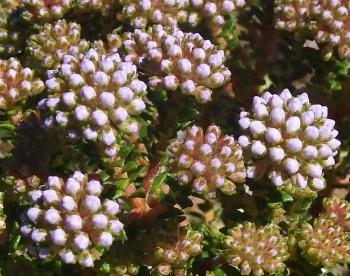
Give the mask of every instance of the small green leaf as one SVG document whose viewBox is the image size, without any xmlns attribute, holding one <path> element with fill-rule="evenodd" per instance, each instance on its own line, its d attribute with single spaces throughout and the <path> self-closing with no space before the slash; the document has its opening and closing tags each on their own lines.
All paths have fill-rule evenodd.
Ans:
<svg viewBox="0 0 350 276">
<path fill-rule="evenodd" d="M 166 171 L 165 173 L 162 173 L 155 177 L 152 183 L 151 192 L 152 193 L 156 192 L 159 187 L 162 183 L 164 183 L 165 180 L 167 176 L 167 175 Z"/>
</svg>

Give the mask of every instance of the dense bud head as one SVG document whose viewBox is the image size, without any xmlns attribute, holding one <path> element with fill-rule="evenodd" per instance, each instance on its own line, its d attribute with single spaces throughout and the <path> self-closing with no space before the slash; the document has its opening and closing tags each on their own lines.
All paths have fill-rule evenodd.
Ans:
<svg viewBox="0 0 350 276">
<path fill-rule="evenodd" d="M 24 100 L 31 96 L 38 94 L 42 92 L 44 88 L 44 84 L 41 80 L 34 77 L 34 71 L 29 68 L 24 68 L 16 58 L 11 58 L 7 60 L 0 60 L 0 109 L 13 108 L 17 102 Z"/>
<path fill-rule="evenodd" d="M 336 225 L 339 225 L 343 227 L 346 231 L 350 231 L 350 205 L 348 201 L 344 199 L 342 199 L 336 196 L 331 196 L 333 197 L 327 197 L 323 199 L 323 201 L 324 215 L 328 217 L 334 221 Z"/>
<path fill-rule="evenodd" d="M 55 124 L 64 127 L 68 133 L 72 131 L 87 140 L 95 141 L 105 156 L 109 158 L 117 158 L 119 148 L 117 138 L 118 131 L 125 135 L 138 135 L 139 125 L 137 116 L 145 110 L 146 106 L 143 99 L 146 94 L 146 85 L 137 79 L 136 66 L 131 62 L 123 62 L 118 53 L 106 54 L 103 50 L 91 48 L 84 55 L 76 56 L 64 55 L 55 75 L 50 76 L 46 83 L 49 96 L 45 102 L 46 107 L 51 115 Z"/>
<path fill-rule="evenodd" d="M 256 96 L 254 99 L 251 113 L 245 113 L 241 116 L 240 124 L 245 133 L 238 140 L 248 157 L 254 160 L 250 169 L 253 173 L 249 177 L 259 177 L 264 174 L 270 178 L 275 186 L 279 186 L 295 196 L 314 196 L 317 191 L 324 189 L 325 183 L 322 170 L 331 168 L 335 163 L 334 158 L 340 143 L 336 138 L 337 132 L 333 129 L 334 121 L 327 118 L 327 108 L 320 105 L 311 105 L 306 93 L 293 97 L 287 88 L 278 95 L 273 95 L 265 93 L 260 97 Z M 256 112 L 257 108 L 262 110 L 270 116 L 262 116 Z"/>
<path fill-rule="evenodd" d="M 194 191 L 207 197 L 215 197 L 215 193 L 217 189 L 226 194 L 233 194 L 237 191 L 235 183 L 244 183 L 246 174 L 242 156 L 242 152 L 241 148 L 232 136 L 222 135 L 219 126 L 212 125 L 207 128 L 205 134 L 202 128 L 196 126 L 188 127 L 185 131 L 178 133 L 178 138 L 171 143 L 168 149 L 171 160 L 171 172 L 176 175 L 180 184 L 192 184 Z"/>
<path fill-rule="evenodd" d="M 123 224 L 119 222 L 116 216 L 119 212 L 119 205 L 115 202 L 111 200 L 105 200 L 101 202 L 99 196 L 102 189 L 100 182 L 93 179 L 89 181 L 87 176 L 77 170 L 73 175 L 66 180 L 53 176 L 49 177 L 45 185 L 40 186 L 41 191 L 41 195 L 24 214 L 24 218 L 21 229 L 22 235 L 29 237 L 33 243 L 32 245 L 39 253 L 38 257 L 48 259 L 57 256 L 65 263 L 75 263 L 77 260 L 83 266 L 88 267 L 93 266 L 94 259 L 103 253 L 93 254 L 102 248 L 106 249 L 110 247 L 116 237 L 118 238 L 123 232 Z M 44 255 L 39 252 L 48 252 Z M 51 190 L 54 186 L 55 190 Z"/>
<path fill-rule="evenodd" d="M 164 89 L 174 91 L 179 89 L 183 94 L 194 96 L 198 102 L 203 103 L 210 101 L 211 99 L 212 90 L 221 86 L 230 80 L 231 73 L 223 64 L 225 60 L 224 52 L 216 48 L 209 40 L 205 40 L 197 33 L 184 33 L 176 27 L 164 27 L 160 25 L 151 26 L 147 31 L 140 30 L 136 30 L 132 33 L 125 34 L 122 48 L 127 58 L 135 61 L 145 73 L 151 76 L 149 84 L 151 89 L 158 90 Z"/>
<path fill-rule="evenodd" d="M 73 4 L 73 0 L 59 0 L 55 1 L 39 0 L 23 0 L 20 5 L 21 17 L 23 20 L 28 21 L 34 23 L 39 23 L 53 21 L 61 18 L 72 8 Z"/>
<path fill-rule="evenodd" d="M 68 23 L 64 20 L 60 20 L 52 24 L 47 23 L 41 27 L 38 34 L 34 34 L 29 38 L 26 50 L 27 52 L 27 63 L 38 70 L 38 71 L 43 70 L 56 69 L 60 64 L 61 58 L 65 55 L 77 56 L 87 50 L 89 45 L 87 41 L 80 38 L 81 26 L 75 23 Z"/>
<path fill-rule="evenodd" d="M 285 266 L 284 262 L 289 258 L 287 240 L 287 238 L 281 235 L 278 225 L 273 224 L 267 225 L 263 227 L 257 228 L 254 223 L 246 222 L 235 227 L 229 230 L 224 242 L 225 249 L 224 256 L 227 262 L 232 265 L 239 267 L 242 275 L 250 275 L 251 272 L 254 275 L 263 275 L 265 272 L 270 274 L 277 273 L 281 273 L 285 270 Z"/>
<path fill-rule="evenodd" d="M 345 264 L 350 262 L 350 255 L 348 242 L 349 238 L 349 235 L 340 225 L 334 224 L 334 221 L 326 216 L 322 216 L 314 220 L 313 225 L 305 222 L 301 227 L 298 239 L 299 246 L 302 251 L 302 255 L 307 261 L 316 266 L 321 266 L 327 268 L 331 268 L 338 264 Z"/>
</svg>

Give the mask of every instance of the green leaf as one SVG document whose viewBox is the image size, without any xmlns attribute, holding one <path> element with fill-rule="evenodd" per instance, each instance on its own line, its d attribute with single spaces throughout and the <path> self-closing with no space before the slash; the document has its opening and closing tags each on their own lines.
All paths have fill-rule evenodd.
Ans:
<svg viewBox="0 0 350 276">
<path fill-rule="evenodd" d="M 124 179 L 119 179 L 114 182 L 115 186 L 119 189 L 123 190 L 129 183 L 129 179 L 127 178 L 122 178 Z"/>
<path fill-rule="evenodd" d="M 288 193 L 284 191 L 280 191 L 281 196 L 282 198 L 282 202 L 291 202 L 293 201 L 293 197 Z"/>
<path fill-rule="evenodd" d="M 152 193 L 156 192 L 159 187 L 162 183 L 164 183 L 165 180 L 167 176 L 167 173 L 165 172 L 160 174 L 155 177 L 152 183 L 151 190 L 150 189 L 151 193 Z"/>
</svg>

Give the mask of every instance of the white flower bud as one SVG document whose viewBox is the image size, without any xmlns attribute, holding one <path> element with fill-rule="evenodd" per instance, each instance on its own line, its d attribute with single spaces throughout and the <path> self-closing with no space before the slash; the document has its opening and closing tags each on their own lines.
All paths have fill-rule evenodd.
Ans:
<svg viewBox="0 0 350 276">
<path fill-rule="evenodd" d="M 311 111 L 308 111 L 304 112 L 301 116 L 301 121 L 304 126 L 308 126 L 312 124 L 315 118 L 314 113 Z"/>
<path fill-rule="evenodd" d="M 330 156 L 326 159 L 328 160 L 323 161 L 325 162 L 323 163 L 326 168 L 329 168 L 335 165 L 335 161 L 333 157 L 331 156 Z"/>
<path fill-rule="evenodd" d="M 267 128 L 267 129 L 265 133 L 265 138 L 268 142 L 272 144 L 276 144 L 280 142 L 282 139 L 281 133 L 280 133 L 278 129 L 274 128 Z"/>
<path fill-rule="evenodd" d="M 75 231 L 81 230 L 82 228 L 82 218 L 78 215 L 68 215 L 65 219 L 65 226 L 66 226 L 68 230 Z"/>
<path fill-rule="evenodd" d="M 98 197 L 91 195 L 87 195 L 89 196 L 86 196 L 84 201 L 84 205 L 87 209 L 89 211 L 93 213 L 95 213 L 100 209 L 101 205 L 100 199 Z"/>
<path fill-rule="evenodd" d="M 85 256 L 81 259 L 79 260 L 80 264 L 84 267 L 93 267 L 93 265 L 94 265 L 92 256 L 90 254 L 86 256 Z"/>
<path fill-rule="evenodd" d="M 50 78 L 52 79 L 48 79 L 45 83 L 46 87 L 50 90 L 56 90 L 60 88 L 59 82 L 58 82 L 56 78 Z"/>
<path fill-rule="evenodd" d="M 34 190 L 28 193 L 28 194 L 32 202 L 37 202 L 42 196 L 42 192 L 39 190 Z"/>
<path fill-rule="evenodd" d="M 99 229 L 103 229 L 107 226 L 108 222 L 108 218 L 103 214 L 97 214 L 93 216 L 92 221 L 95 227 Z"/>
<path fill-rule="evenodd" d="M 112 108 L 114 106 L 115 102 L 115 98 L 113 94 L 109 92 L 104 92 L 99 95 L 99 101 L 102 107 L 108 108 Z"/>
<path fill-rule="evenodd" d="M 212 153 L 212 149 L 210 145 L 206 144 L 202 144 L 200 147 L 200 149 L 199 149 L 202 154 L 205 155 L 210 155 Z"/>
<path fill-rule="evenodd" d="M 102 191 L 102 186 L 100 182 L 96 180 L 90 180 L 87 184 L 87 188 L 86 186 L 87 192 L 91 195 L 99 195 Z"/>
<path fill-rule="evenodd" d="M 317 157 L 318 153 L 318 152 L 316 148 L 316 147 L 309 145 L 310 146 L 306 146 L 303 150 L 303 155 L 305 159 L 310 160 L 315 159 Z"/>
<path fill-rule="evenodd" d="M 117 70 L 119 71 L 114 72 L 113 76 L 113 80 L 112 81 L 116 84 L 120 86 L 124 85 L 127 80 L 127 73 L 126 75 L 125 71 Z"/>
<path fill-rule="evenodd" d="M 289 152 L 294 153 L 301 151 L 301 150 L 303 146 L 302 141 L 298 138 L 291 138 L 286 141 L 286 147 Z"/>
<path fill-rule="evenodd" d="M 120 233 L 123 229 L 124 225 L 118 220 L 111 220 L 109 221 L 110 231 L 114 234 L 116 234 Z"/>
<path fill-rule="evenodd" d="M 231 162 L 229 162 L 225 164 L 225 172 L 228 173 L 233 173 L 235 170 L 236 169 L 234 164 Z"/>
<path fill-rule="evenodd" d="M 30 225 L 22 225 L 20 229 L 21 234 L 25 236 L 29 236 L 31 233 L 33 229 L 32 228 Z"/>
<path fill-rule="evenodd" d="M 68 179 L 65 184 L 65 191 L 66 193 L 74 196 L 75 195 L 79 192 L 81 188 L 81 184 L 75 179 L 71 177 Z"/>
<path fill-rule="evenodd" d="M 307 164 L 307 167 L 308 175 L 313 178 L 318 178 L 322 176 L 322 167 L 318 164 L 314 164 L 311 163 Z"/>
<path fill-rule="evenodd" d="M 312 141 L 316 141 L 318 139 L 319 135 L 319 131 L 316 127 L 312 126 L 309 126 L 305 129 L 304 134 L 305 132 L 305 136 L 308 140 Z"/>
<path fill-rule="evenodd" d="M 227 157 L 231 155 L 232 151 L 232 150 L 231 148 L 227 146 L 223 146 L 220 152 L 220 155 L 223 156 Z"/>
<path fill-rule="evenodd" d="M 302 104 L 298 98 L 294 98 L 289 101 L 288 106 L 289 111 L 293 114 L 301 111 L 302 109 Z"/>
<path fill-rule="evenodd" d="M 203 63 L 199 65 L 198 65 L 196 69 L 196 73 L 198 77 L 204 79 L 204 78 L 208 78 L 211 72 L 209 65 Z"/>
<path fill-rule="evenodd" d="M 206 56 L 205 51 L 201 48 L 195 48 L 194 50 L 193 48 L 192 54 L 195 60 L 200 62 L 204 60 Z"/>
<path fill-rule="evenodd" d="M 296 176 L 296 184 L 299 188 L 304 189 L 307 187 L 307 180 L 304 176 L 299 173 Z"/>
<path fill-rule="evenodd" d="M 47 234 L 45 230 L 41 229 L 34 229 L 31 234 L 31 238 L 34 242 L 39 243 L 45 241 L 46 239 Z"/>
<path fill-rule="evenodd" d="M 120 87 L 117 92 L 118 97 L 122 102 L 123 103 L 128 103 L 133 99 L 134 95 L 134 94 L 130 88 L 128 87 Z"/>
<path fill-rule="evenodd" d="M 184 148 L 185 146 L 186 150 L 193 151 L 195 147 L 195 142 L 193 140 L 189 140 L 184 143 Z"/>
<path fill-rule="evenodd" d="M 211 167 L 214 169 L 219 169 L 221 166 L 221 161 L 217 158 L 215 158 L 211 160 Z"/>
<path fill-rule="evenodd" d="M 298 117 L 294 116 L 293 116 L 289 118 L 288 118 L 286 122 L 285 128 L 287 133 L 293 133 L 299 130 L 301 126 L 300 119 Z"/>
<path fill-rule="evenodd" d="M 318 157 L 323 159 L 327 159 L 328 157 L 332 155 L 332 150 L 328 145 L 324 144 L 322 144 L 318 150 Z"/>
<path fill-rule="evenodd" d="M 108 75 L 104 72 L 103 71 L 99 71 L 95 73 L 93 78 L 95 83 L 96 83 L 101 86 L 105 86 L 109 83 L 109 79 Z"/>
<path fill-rule="evenodd" d="M 104 130 L 102 133 L 102 141 L 105 145 L 109 146 L 114 143 L 114 142 L 116 139 L 115 135 L 112 129 L 108 129 L 110 130 Z"/>
<path fill-rule="evenodd" d="M 71 107 L 76 105 L 76 97 L 74 92 L 67 92 L 62 95 L 62 100 L 64 103 L 66 105 Z"/>
<path fill-rule="evenodd" d="M 290 174 L 295 174 L 299 169 L 299 165 L 298 161 L 292 158 L 286 158 L 284 162 L 284 167 L 286 171 Z"/>
<path fill-rule="evenodd" d="M 246 135 L 242 135 L 238 138 L 238 142 L 241 147 L 244 148 L 248 147 L 250 145 L 250 141 L 249 137 L 245 136 Z"/>
<path fill-rule="evenodd" d="M 76 261 L 76 259 L 72 251 L 68 249 L 62 249 L 59 254 L 61 259 L 64 263 L 70 264 L 74 264 Z"/>
<path fill-rule="evenodd" d="M 336 139 L 333 139 L 329 141 L 328 144 L 334 152 L 336 150 L 340 147 L 341 143 L 340 141 Z"/>
<path fill-rule="evenodd" d="M 276 108 L 282 109 L 284 102 L 282 98 L 278 95 L 274 94 L 271 98 L 269 104 L 272 109 L 272 110 Z"/>
<path fill-rule="evenodd" d="M 64 196 L 61 201 L 60 204 L 60 205 L 63 210 L 67 212 L 71 212 L 76 209 L 77 209 L 77 205 L 74 199 L 70 196 Z"/>
<path fill-rule="evenodd" d="M 198 161 L 196 162 L 192 165 L 192 171 L 197 175 L 202 175 L 205 170 L 205 165 Z"/>
<path fill-rule="evenodd" d="M 87 129 L 83 130 L 83 134 L 86 139 L 89 140 L 96 140 L 98 135 L 98 132 L 93 130 L 94 129 L 89 128 L 85 128 Z"/>
<path fill-rule="evenodd" d="M 41 210 L 38 208 L 36 207 L 32 207 L 28 209 L 26 214 L 29 219 L 33 222 L 37 222 L 38 219 L 41 213 Z"/>
<path fill-rule="evenodd" d="M 276 171 L 272 171 L 271 174 L 271 180 L 274 185 L 278 187 L 283 185 L 284 183 L 284 181 L 280 173 Z"/>
<path fill-rule="evenodd" d="M 280 96 L 286 104 L 288 101 L 289 100 L 292 98 L 292 94 L 290 93 L 289 89 L 284 89 L 280 94 L 279 96 Z"/>
<path fill-rule="evenodd" d="M 141 113 L 144 109 L 145 111 L 146 106 L 143 100 L 141 99 L 135 99 L 131 101 L 130 105 L 132 109 L 132 113 L 133 115 L 137 115 Z"/>
<path fill-rule="evenodd" d="M 62 186 L 63 186 L 60 178 L 56 176 L 49 176 L 47 180 L 47 183 L 50 188 L 58 190 L 62 188 Z"/>
<path fill-rule="evenodd" d="M 261 156 L 265 154 L 266 152 L 266 146 L 260 141 L 255 141 L 252 143 L 251 150 L 254 155 Z"/>
<path fill-rule="evenodd" d="M 128 116 L 128 112 L 122 107 L 120 107 L 116 109 L 113 112 L 113 119 L 117 122 L 122 122 L 126 120 Z"/>
<path fill-rule="evenodd" d="M 250 125 L 250 119 L 245 117 L 246 118 L 241 118 L 239 121 L 239 123 L 240 127 L 244 130 L 248 129 Z"/>
<path fill-rule="evenodd" d="M 87 249 L 90 243 L 90 242 L 89 238 L 85 235 L 81 233 L 74 238 L 73 243 L 75 247 L 76 248 L 81 251 Z"/>
<path fill-rule="evenodd" d="M 259 135 L 265 132 L 266 128 L 266 126 L 260 121 L 252 121 L 250 125 L 250 131 L 255 137 L 255 135 Z"/>
<path fill-rule="evenodd" d="M 98 244 L 103 247 L 105 248 L 109 248 L 112 244 L 113 243 L 113 239 L 112 235 L 108 232 L 102 232 L 99 237 L 99 239 Z"/>
<path fill-rule="evenodd" d="M 44 202 L 45 202 L 50 205 L 58 201 L 59 199 L 57 194 L 55 190 L 51 190 L 51 189 L 49 190 L 45 190 L 43 193 L 43 198 Z"/>
<path fill-rule="evenodd" d="M 98 126 L 102 126 L 106 124 L 108 120 L 108 116 L 101 110 L 95 110 L 92 114 L 92 119 L 93 123 L 97 125 Z"/>
<path fill-rule="evenodd" d="M 81 75 L 74 73 L 70 75 L 69 80 L 70 85 L 74 87 L 77 87 L 83 84 L 84 84 L 84 80 Z"/>
<path fill-rule="evenodd" d="M 327 141 L 331 136 L 331 134 L 332 130 L 330 128 L 323 126 L 319 128 L 319 136 L 322 141 Z"/>
<path fill-rule="evenodd" d="M 325 187 L 325 183 L 323 179 L 318 178 L 314 178 L 311 183 L 312 187 L 318 191 L 323 190 Z"/>
<path fill-rule="evenodd" d="M 89 116 L 89 112 L 86 106 L 81 105 L 76 107 L 73 114 L 76 120 L 77 119 L 79 121 L 83 121 L 87 119 Z"/>
<path fill-rule="evenodd" d="M 63 229 L 59 228 L 54 230 L 50 232 L 50 238 L 55 245 L 64 245 L 66 242 L 66 234 Z"/>
<path fill-rule="evenodd" d="M 52 208 L 49 208 L 45 213 L 44 218 L 47 223 L 54 225 L 58 224 L 62 219 L 59 213 L 56 209 Z"/>
<path fill-rule="evenodd" d="M 55 108 L 59 102 L 60 101 L 58 97 L 49 97 L 47 100 L 46 104 L 48 108 Z"/>
<path fill-rule="evenodd" d="M 181 91 L 185 94 L 189 95 L 193 95 L 195 91 L 196 87 L 193 81 L 191 80 L 187 80 L 183 82 L 180 85 Z"/>
<path fill-rule="evenodd" d="M 191 62 L 187 59 L 185 58 L 181 58 L 183 59 L 179 59 L 177 63 L 177 67 L 180 72 L 184 74 L 190 73 L 191 71 L 192 66 Z"/>
<path fill-rule="evenodd" d="M 285 121 L 285 113 L 283 109 L 278 107 L 276 107 L 271 110 L 269 115 L 271 120 L 273 124 L 273 125 L 277 126 L 283 124 Z"/>
<path fill-rule="evenodd" d="M 110 200 L 105 200 L 103 204 L 104 209 L 106 214 L 111 215 L 115 215 L 119 213 L 119 204 L 117 202 Z"/>
<path fill-rule="evenodd" d="M 275 162 L 279 162 L 283 160 L 285 156 L 285 153 L 283 149 L 282 148 L 274 147 L 270 149 L 269 154 L 271 160 Z"/>
<path fill-rule="evenodd" d="M 80 65 L 81 69 L 82 72 L 86 74 L 90 73 L 94 73 L 95 71 L 95 66 L 93 62 L 91 60 L 84 58 L 81 63 Z"/>
</svg>

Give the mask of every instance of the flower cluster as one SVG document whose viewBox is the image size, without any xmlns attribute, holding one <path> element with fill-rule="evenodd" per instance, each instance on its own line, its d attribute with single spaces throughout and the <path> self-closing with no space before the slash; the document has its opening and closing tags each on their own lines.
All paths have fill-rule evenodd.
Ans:
<svg viewBox="0 0 350 276">
<path fill-rule="evenodd" d="M 108 12 L 112 7 L 116 5 L 116 2 L 113 0 L 76 0 L 74 7 L 77 11 L 78 12 L 80 11 L 86 13 L 94 11 L 99 11 L 103 13 L 104 14 Z"/>
<path fill-rule="evenodd" d="M 236 183 L 241 183 L 245 181 L 246 173 L 242 155 L 242 151 L 239 145 L 232 136 L 221 134 L 220 127 L 213 125 L 208 127 L 205 133 L 202 128 L 195 126 L 189 127 L 184 131 L 178 132 L 178 138 L 172 142 L 168 149 L 170 156 L 170 170 L 176 176 L 180 184 L 187 184 L 192 183 L 194 191 L 200 194 L 203 194 L 209 197 L 215 197 L 215 192 L 217 188 L 222 192 L 230 195 L 236 193 Z"/>
<path fill-rule="evenodd" d="M 102 186 L 99 181 L 91 179 L 89 180 L 87 176 L 78 171 L 64 182 L 61 178 L 54 176 L 48 177 L 47 182 L 36 190 L 31 191 L 29 195 L 32 201 L 31 207 L 26 210 L 23 216 L 23 221 L 20 229 L 22 235 L 28 237 L 32 242 L 28 249 L 29 253 L 42 259 L 48 259 L 58 257 L 65 263 L 78 263 L 84 267 L 90 267 L 94 265 L 94 260 L 99 259 L 104 249 L 108 249 L 112 244 L 116 237 L 122 237 L 123 233 L 123 225 L 117 218 L 118 213 L 120 212 L 118 203 L 107 199 L 102 201 L 100 197 L 102 190 Z"/>
<path fill-rule="evenodd" d="M 323 203 L 324 213 L 324 217 L 325 216 L 333 220 L 336 225 L 339 225 L 343 227 L 346 231 L 350 231 L 350 203 L 347 201 L 336 196 L 332 196 L 334 197 L 324 198 Z"/>
<path fill-rule="evenodd" d="M 201 242 L 204 236 L 199 232 L 195 231 L 190 228 L 182 228 L 178 229 L 166 224 L 166 227 L 153 228 L 146 238 L 142 235 L 139 236 L 141 239 L 140 243 L 144 242 L 145 248 L 149 248 L 147 254 L 154 254 L 153 256 L 149 255 L 142 262 L 153 267 L 153 271 L 157 275 L 170 275 L 179 273 L 185 269 L 186 264 L 189 259 L 201 253 L 202 247 Z"/>
<path fill-rule="evenodd" d="M 323 177 L 323 170 L 331 168 L 335 163 L 334 157 L 340 144 L 336 137 L 338 133 L 334 128 L 335 121 L 327 118 L 327 107 L 319 105 L 311 105 L 306 92 L 294 98 L 286 88 L 279 95 L 266 92 L 260 97 L 256 96 L 253 101 L 252 112 L 241 112 L 239 123 L 246 134 L 239 137 L 239 142 L 242 147 L 252 158 L 252 164 L 247 170 L 247 177 L 256 178 L 266 173 L 276 187 L 283 186 L 288 192 L 302 196 L 308 195 L 314 191 L 325 189 L 325 181 Z"/>
<path fill-rule="evenodd" d="M 315 22 L 317 33 L 315 37 L 316 41 L 320 43 L 326 43 L 330 50 L 334 47 L 338 49 L 339 56 L 342 58 L 349 59 L 350 57 L 350 18 L 349 14 L 350 10 L 350 3 L 347 1 L 321 0 L 312 0 L 311 16 Z"/>
<path fill-rule="evenodd" d="M 350 5 L 348 1 L 318 0 L 277 0 L 275 10 L 277 19 L 276 20 L 276 27 L 283 30 L 302 32 L 308 36 L 312 33 L 314 39 L 319 43 L 326 46 L 324 50 L 326 56 L 332 53 L 333 48 L 337 48 L 340 58 L 346 59 L 350 59 L 350 48 L 349 44 L 350 40 L 350 22 L 349 15 Z"/>
<path fill-rule="evenodd" d="M 225 256 L 228 263 L 234 266 L 238 266 L 240 270 L 241 275 L 264 275 L 265 272 L 270 273 L 280 273 L 285 270 L 285 266 L 284 262 L 289 258 L 288 250 L 287 239 L 280 234 L 279 227 L 273 224 L 258 228 L 253 223 L 247 222 L 248 223 L 241 224 L 229 230 L 224 242 L 226 248 L 225 252 Z"/>
<path fill-rule="evenodd" d="M 73 4 L 73 0 L 22 0 L 20 5 L 21 11 L 21 18 L 26 21 L 35 22 L 44 22 L 53 21 L 62 18 L 65 14 L 71 8 Z"/>
<path fill-rule="evenodd" d="M 118 154 L 117 133 L 138 135 L 139 125 L 134 116 L 139 115 L 146 108 L 143 99 L 146 93 L 146 85 L 137 78 L 136 66 L 129 62 L 123 62 L 117 53 L 108 55 L 92 48 L 79 58 L 68 55 L 65 55 L 56 75 L 51 75 L 46 82 L 46 87 L 49 93 L 49 97 L 41 102 L 42 108 L 47 108 L 54 114 L 45 119 L 45 125 L 49 128 L 57 124 L 68 129 L 68 136 L 72 138 L 83 137 L 87 140 L 94 141 L 103 149 L 107 157 L 115 158 Z"/>
<path fill-rule="evenodd" d="M 312 264 L 317 266 L 319 265 L 328 268 L 334 267 L 337 264 L 344 264 L 350 262 L 350 257 L 349 236 L 340 225 L 336 225 L 332 220 L 321 216 L 321 217 L 314 220 L 313 225 L 306 223 L 303 224 L 300 231 L 299 245 L 302 250 L 302 255 Z"/>
<path fill-rule="evenodd" d="M 130 20 L 131 24 L 134 28 L 143 29 L 152 24 L 160 24 L 164 26 L 172 25 L 173 26 L 183 23 L 187 23 L 193 26 L 197 24 L 199 20 L 198 14 L 194 12 L 190 12 L 190 0 L 177 0 L 173 1 L 165 0 L 158 1 L 152 0 L 145 0 L 141 1 L 133 0 L 124 0 L 120 2 L 123 6 L 123 13 L 126 18 Z"/>
<path fill-rule="evenodd" d="M 218 49 L 208 40 L 203 39 L 198 33 L 185 33 L 177 28 L 165 28 L 160 25 L 156 25 L 145 31 L 137 29 L 133 33 L 129 33 L 125 35 L 122 45 L 123 50 L 126 52 L 126 60 L 134 60 L 146 74 L 150 76 L 149 87 L 154 90 L 158 90 L 163 89 L 173 91 L 180 89 L 183 94 L 194 96 L 198 102 L 203 103 L 210 101 L 211 99 L 212 90 L 221 86 L 229 81 L 231 74 L 227 67 L 224 66 L 225 56 L 223 51 Z"/>
<path fill-rule="evenodd" d="M 297 31 L 302 29 L 306 27 L 308 20 L 310 12 L 311 5 L 311 0 L 275 0 L 276 25 L 278 29 L 289 31 Z"/>
<path fill-rule="evenodd" d="M 27 52 L 28 63 L 34 67 L 45 71 L 49 69 L 55 69 L 60 65 L 60 61 L 63 56 L 67 54 L 77 57 L 81 53 L 85 52 L 89 48 L 89 43 L 85 40 L 80 38 L 80 31 L 81 27 L 75 23 L 68 23 L 64 20 L 60 20 L 52 24 L 46 23 L 40 30 L 38 34 L 34 34 L 28 39 Z"/>
<path fill-rule="evenodd" d="M 43 91 L 44 87 L 44 83 L 39 79 L 35 78 L 33 70 L 27 67 L 23 68 L 19 61 L 15 58 L 11 58 L 7 60 L 0 60 L 0 109 L 11 108 L 15 106 L 16 102 L 27 99 L 29 97 L 37 94 Z"/>
</svg>

